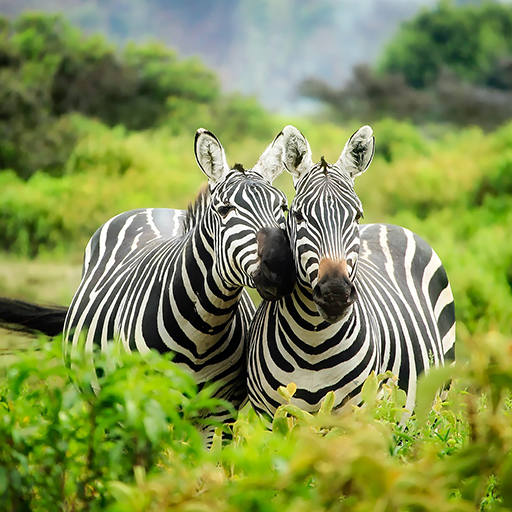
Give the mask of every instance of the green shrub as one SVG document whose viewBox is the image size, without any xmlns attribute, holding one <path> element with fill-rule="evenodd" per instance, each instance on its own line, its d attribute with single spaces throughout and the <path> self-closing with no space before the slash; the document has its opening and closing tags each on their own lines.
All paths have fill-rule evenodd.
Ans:
<svg viewBox="0 0 512 512">
<path fill-rule="evenodd" d="M 96 510 L 123 511 L 173 510 L 234 511 L 243 508 L 268 511 L 323 510 L 372 511 L 376 510 L 469 511 L 501 511 L 512 507 L 512 497 L 508 485 L 512 463 L 511 407 L 512 369 L 511 339 L 493 333 L 472 338 L 468 346 L 467 363 L 433 370 L 418 383 L 417 413 L 402 419 L 404 398 L 391 374 L 369 376 L 362 390 L 364 405 L 342 415 L 332 414 L 333 395 L 328 393 L 319 414 L 311 415 L 293 404 L 294 384 L 279 390 L 289 402 L 277 410 L 270 432 L 249 408 L 244 409 L 231 427 L 233 438 L 222 443 L 218 434 L 210 451 L 206 451 L 194 424 L 204 410 L 218 405 L 204 389 L 199 394 L 190 377 L 161 356 L 119 355 L 122 365 L 100 377 L 101 391 L 96 395 L 87 389 L 97 372 L 84 361 L 75 360 L 75 370 L 66 369 L 57 352 L 48 345 L 19 357 L 7 368 L 0 386 L 0 486 L 5 510 Z M 450 378 L 454 381 L 443 400 L 436 393 Z M 109 360 L 99 358 L 99 368 L 111 368 Z"/>
<path fill-rule="evenodd" d="M 161 472 L 167 467 L 174 467 L 180 459 L 190 460 L 195 457 L 200 461 L 204 451 L 204 442 L 195 425 L 203 424 L 203 411 L 217 407 L 220 402 L 211 398 L 209 389 L 198 392 L 191 376 L 160 356 L 150 353 L 143 359 L 139 354 L 118 356 L 116 371 L 105 374 L 97 380 L 102 389 L 96 394 L 91 391 L 90 382 L 99 373 L 84 360 L 73 359 L 74 371 L 65 367 L 58 350 L 46 344 L 41 352 L 31 352 L 8 368 L 0 386 L 0 435 L 3 440 L 0 450 L 0 489 L 4 510 L 22 511 L 79 510 L 102 510 L 112 499 L 110 485 L 111 481 L 134 482 L 137 473 L 151 474 Z M 112 360 L 98 357 L 99 368 L 112 364 Z"/>
<path fill-rule="evenodd" d="M 61 252 L 81 252 L 96 229 L 111 217 L 125 210 L 142 207 L 163 207 L 186 208 L 188 203 L 193 201 L 204 176 L 195 163 L 192 149 L 193 133 L 181 138 L 171 139 L 166 132 L 142 134 L 128 134 L 122 127 L 107 131 L 102 125 L 94 125 L 94 129 L 80 141 L 71 155 L 65 169 L 65 176 L 59 178 L 36 172 L 26 183 L 11 172 L 0 172 L 0 231 L 3 235 L 0 239 L 0 246 L 3 250 L 32 257 L 40 253 L 57 249 Z"/>
<path fill-rule="evenodd" d="M 187 118 L 189 111 L 215 101 L 220 95 L 218 78 L 197 59 L 179 59 L 176 53 L 160 44 L 129 45 L 119 53 L 99 35 L 87 37 L 71 26 L 61 15 L 24 14 L 12 22 L 2 18 L 0 45 L 0 169 L 12 169 L 25 179 L 40 170 L 56 175 L 61 173 L 80 133 L 66 118 L 74 113 L 96 118 L 110 126 L 123 125 L 129 129 L 138 130 L 154 127 L 171 117 Z M 176 119 L 174 124 L 179 133 L 180 120 Z"/>
<path fill-rule="evenodd" d="M 417 88 L 423 88 L 434 83 L 443 67 L 450 69 L 462 78 L 472 82 L 484 82 L 500 59 L 512 55 L 512 9 L 509 5 L 487 2 L 477 5 L 456 5 L 448 1 L 439 1 L 437 5 L 429 9 L 425 9 L 412 19 L 403 23 L 397 35 L 388 45 L 383 54 L 380 67 L 384 72 L 403 73 L 410 85 Z"/>
</svg>

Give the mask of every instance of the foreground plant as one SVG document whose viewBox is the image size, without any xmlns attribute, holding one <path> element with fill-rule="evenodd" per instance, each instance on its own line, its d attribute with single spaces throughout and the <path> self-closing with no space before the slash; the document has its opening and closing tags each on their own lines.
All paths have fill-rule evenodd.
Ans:
<svg viewBox="0 0 512 512">
<path fill-rule="evenodd" d="M 110 481 L 134 482 L 135 470 L 151 474 L 174 466 L 176 459 L 200 460 L 204 451 L 204 442 L 196 427 L 203 424 L 203 411 L 218 407 L 222 402 L 211 398 L 211 389 L 198 390 L 192 377 L 171 363 L 169 359 L 150 353 L 143 358 L 135 353 L 115 356 L 117 369 L 110 372 L 113 360 L 100 357 L 100 365 L 95 368 L 86 361 L 73 360 L 73 370 L 63 364 L 60 350 L 45 344 L 40 351 L 29 352 L 6 370 L 0 389 L 0 490 L 5 510 L 102 510 L 112 499 L 108 485 Z M 90 389 L 92 374 L 97 372 L 101 390 L 96 394 Z"/>
<path fill-rule="evenodd" d="M 102 387 L 98 396 L 87 389 L 91 368 L 76 361 L 72 371 L 60 363 L 60 355 L 48 346 L 23 357 L 7 369 L 0 387 L 0 494 L 4 510 L 207 511 L 261 510 L 266 511 L 457 511 L 504 511 L 512 508 L 512 497 L 508 484 L 512 479 L 512 437 L 511 424 L 512 353 L 509 339 L 492 332 L 468 345 L 469 362 L 431 372 L 419 384 L 417 412 L 404 421 L 404 396 L 391 375 L 371 375 L 363 389 L 365 404 L 342 416 L 332 413 L 333 398 L 328 394 L 319 413 L 313 416 L 288 403 L 279 408 L 270 429 L 263 425 L 252 409 L 245 408 L 231 428 L 232 440 L 223 440 L 219 429 L 211 451 L 206 451 L 195 425 L 203 409 L 218 405 L 206 390 L 198 392 L 189 376 L 174 367 L 169 361 L 151 353 L 145 361 L 138 355 L 119 356 L 117 371 L 98 376 Z M 444 400 L 436 396 L 448 377 L 454 379 Z M 294 392 L 294 385 L 281 389 L 282 396 L 289 401 Z"/>
</svg>

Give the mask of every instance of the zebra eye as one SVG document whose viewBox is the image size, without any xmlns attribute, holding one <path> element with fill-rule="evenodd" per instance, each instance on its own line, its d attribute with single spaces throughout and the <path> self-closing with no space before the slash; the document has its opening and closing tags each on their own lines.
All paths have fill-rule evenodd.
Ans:
<svg viewBox="0 0 512 512">
<path fill-rule="evenodd" d="M 357 213 L 355 218 L 355 222 L 358 223 L 359 223 L 360 219 L 363 218 L 364 218 L 363 211 L 362 213 L 361 211 Z"/>
<path fill-rule="evenodd" d="M 304 218 L 301 212 L 297 210 L 296 209 L 293 213 L 295 218 L 298 223 L 300 223 L 304 221 Z"/>
<path fill-rule="evenodd" d="M 217 211 L 222 217 L 226 217 L 234 208 L 234 206 L 229 204 L 222 204 L 217 207 Z"/>
<path fill-rule="evenodd" d="M 281 206 L 281 208 L 284 213 L 288 212 L 288 207 L 286 203 L 283 203 Z"/>
</svg>

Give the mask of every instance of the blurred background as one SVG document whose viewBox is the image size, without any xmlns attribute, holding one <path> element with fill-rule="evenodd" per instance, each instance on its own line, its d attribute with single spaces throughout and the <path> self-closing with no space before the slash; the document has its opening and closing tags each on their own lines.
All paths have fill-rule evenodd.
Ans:
<svg viewBox="0 0 512 512">
<path fill-rule="evenodd" d="M 79 281 L 81 256 L 88 239 L 100 224 L 121 211 L 146 206 L 184 208 L 191 202 L 204 178 L 195 163 L 192 147 L 194 132 L 200 125 L 213 131 L 224 144 L 229 162 L 251 166 L 285 124 L 295 124 L 309 139 L 315 158 L 337 159 L 347 138 L 363 124 L 372 124 L 377 142 L 376 157 L 369 171 L 356 181 L 356 189 L 365 207 L 365 221 L 401 224 L 420 234 L 436 249 L 445 264 L 455 293 L 461 355 L 465 340 L 498 331 L 509 337 L 512 330 L 512 2 L 484 1 L 384 0 L 205 0 L 0 0 L 0 295 L 68 305 Z M 282 175 L 276 184 L 294 197 L 290 178 Z"/>
</svg>

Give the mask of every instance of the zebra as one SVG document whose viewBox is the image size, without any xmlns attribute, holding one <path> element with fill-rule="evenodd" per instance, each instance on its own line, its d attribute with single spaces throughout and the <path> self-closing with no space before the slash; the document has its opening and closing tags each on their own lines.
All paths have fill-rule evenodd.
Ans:
<svg viewBox="0 0 512 512">
<path fill-rule="evenodd" d="M 287 229 L 296 267 L 297 282 L 292 294 L 274 302 L 263 301 L 258 308 L 249 333 L 248 382 L 249 399 L 254 409 L 265 417 L 274 415 L 277 407 L 286 402 L 277 389 L 293 382 L 297 387 L 291 402 L 310 413 L 319 410 L 322 400 L 329 391 L 335 392 L 335 409 L 361 403 L 361 387 L 372 371 L 381 374 L 389 370 L 398 376 L 398 385 L 407 392 L 406 411 L 413 412 L 418 375 L 454 358 L 455 328 L 454 300 L 445 270 L 438 256 L 424 240 L 406 228 L 385 224 L 358 225 L 363 213 L 362 203 L 354 191 L 354 179 L 367 170 L 373 158 L 375 145 L 372 129 L 364 125 L 348 140 L 337 162 L 331 165 L 322 158 L 319 163 L 313 164 L 308 140 L 295 128 L 289 125 L 283 130 L 285 141 L 284 164 L 292 176 L 296 192 L 287 217 Z"/>
<path fill-rule="evenodd" d="M 229 401 L 236 410 L 247 401 L 246 380 L 246 338 L 255 308 L 244 286 L 253 287 L 268 301 L 276 300 L 293 290 L 295 279 L 294 265 L 285 230 L 286 196 L 270 184 L 282 170 L 283 137 L 280 133 L 263 154 L 253 169 L 246 170 L 239 164 L 229 168 L 221 142 L 209 131 L 200 128 L 195 135 L 194 147 L 197 163 L 208 179 L 208 187 L 203 187 L 189 211 L 158 208 L 137 209 L 120 214 L 109 220 L 94 233 L 85 250 L 81 282 L 68 308 L 50 308 L 5 300 L 0 301 L 0 319 L 10 324 L 17 323 L 52 335 L 63 331 L 64 357 L 68 360 L 74 350 L 83 350 L 93 359 L 93 346 L 98 345 L 108 354 L 111 339 L 129 351 L 137 351 L 143 354 L 152 349 L 163 353 L 172 351 L 174 363 L 191 370 L 199 387 L 211 382 L 218 384 L 214 396 Z M 219 421 L 227 419 L 227 409 L 217 412 Z"/>
</svg>

